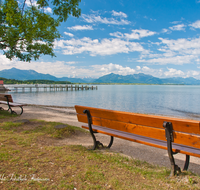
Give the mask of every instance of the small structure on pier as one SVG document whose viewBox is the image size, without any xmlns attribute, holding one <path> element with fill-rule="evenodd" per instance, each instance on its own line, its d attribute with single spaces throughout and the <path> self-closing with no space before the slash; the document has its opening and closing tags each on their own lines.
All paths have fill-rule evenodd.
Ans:
<svg viewBox="0 0 200 190">
<path fill-rule="evenodd" d="M 0 80 L 0 91 L 9 91 L 9 89 L 5 88 L 4 85 L 3 80 Z"/>
</svg>

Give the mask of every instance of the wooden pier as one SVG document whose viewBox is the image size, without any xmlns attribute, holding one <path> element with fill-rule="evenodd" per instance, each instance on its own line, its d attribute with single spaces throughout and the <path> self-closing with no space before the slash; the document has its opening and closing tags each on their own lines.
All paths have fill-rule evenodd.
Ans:
<svg viewBox="0 0 200 190">
<path fill-rule="evenodd" d="M 44 91 L 65 91 L 72 90 L 70 91 L 77 90 L 97 90 L 97 86 L 75 85 L 39 85 L 35 84 L 37 85 L 22 85 L 12 86 L 12 87 L 16 93 L 17 92 L 19 91 L 19 90 L 23 92 L 25 92 L 27 88 L 30 92 L 34 91 L 38 92 L 43 90 Z"/>
</svg>

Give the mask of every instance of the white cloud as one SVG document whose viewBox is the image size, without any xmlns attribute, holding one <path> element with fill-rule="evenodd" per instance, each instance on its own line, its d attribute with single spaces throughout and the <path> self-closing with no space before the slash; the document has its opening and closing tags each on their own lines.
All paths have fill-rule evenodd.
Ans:
<svg viewBox="0 0 200 190">
<path fill-rule="evenodd" d="M 139 70 L 142 68 L 140 66 L 136 66 L 136 69 Z"/>
<path fill-rule="evenodd" d="M 194 56 L 190 55 L 186 55 L 184 56 L 180 56 L 166 57 L 162 56 L 164 57 L 150 59 L 146 60 L 148 59 L 142 59 L 138 60 L 138 62 L 153 63 L 151 64 L 164 65 L 169 64 L 180 65 L 188 63 L 188 64 L 191 63 L 191 62 L 194 58 Z"/>
<path fill-rule="evenodd" d="M 130 22 L 127 20 L 125 20 L 120 17 L 120 20 L 118 20 L 114 18 L 108 18 L 104 17 L 104 18 L 98 15 L 99 16 L 97 16 L 93 14 L 90 15 L 82 14 L 82 18 L 83 18 L 85 22 L 92 23 L 100 23 L 107 24 L 122 25 L 128 25 Z"/>
<path fill-rule="evenodd" d="M 64 32 L 64 34 L 69 36 L 72 37 L 74 36 L 72 33 Z"/>
<path fill-rule="evenodd" d="M 0 53 L 0 70 L 9 69 L 15 66 L 17 62 L 17 61 L 18 60 L 14 59 L 10 61 L 7 57 L 6 59 L 6 56 Z"/>
<path fill-rule="evenodd" d="M 65 64 L 76 64 L 78 62 L 72 61 L 68 61 L 70 62 L 65 62 Z"/>
<path fill-rule="evenodd" d="M 193 28 L 200 28 L 200 20 L 197 20 L 197 21 L 189 25 L 190 26 Z"/>
<path fill-rule="evenodd" d="M 37 8 L 38 5 L 36 0 L 31 0 L 33 1 L 25 1 L 26 5 L 29 6 L 36 6 Z"/>
<path fill-rule="evenodd" d="M 142 18 L 148 19 L 152 21 L 156 21 L 156 19 L 153 19 L 146 16 L 145 16 Z"/>
<path fill-rule="evenodd" d="M 159 54 L 149 54 L 151 53 L 142 56 L 138 62 L 142 62 L 147 63 L 162 65 L 167 64 L 174 64 L 178 65 L 196 63 L 198 64 L 200 59 L 200 38 L 188 39 L 183 39 L 171 40 L 167 39 L 159 38 L 160 39 L 163 46 L 159 47 L 158 51 L 162 52 Z M 143 58 L 146 57 L 146 59 Z"/>
<path fill-rule="evenodd" d="M 164 48 L 165 49 L 169 49 L 175 51 L 187 50 L 188 52 L 188 49 L 199 49 L 200 47 L 200 38 L 189 39 L 185 39 L 183 38 L 175 40 L 171 40 L 160 38 L 158 39 L 160 39 L 162 43 L 166 45 Z"/>
<path fill-rule="evenodd" d="M 179 24 L 171 27 L 168 27 L 172 30 L 175 30 L 180 31 L 181 30 L 185 30 L 185 27 L 187 27 L 183 24 Z"/>
<path fill-rule="evenodd" d="M 194 77 L 195 78 L 199 76 L 200 74 L 200 72 L 193 70 L 191 70 L 186 73 L 186 77 Z"/>
<path fill-rule="evenodd" d="M 131 34 L 125 33 L 124 36 L 128 39 L 139 39 L 144 37 L 151 36 L 156 34 L 157 33 L 152 31 L 141 29 L 140 30 L 136 29 L 137 30 L 132 30 L 132 33 Z"/>
<path fill-rule="evenodd" d="M 151 75 L 155 77 L 163 77 L 163 70 L 161 69 L 155 69 L 145 66 L 136 66 L 137 73 L 143 73 L 149 75 Z"/>
<path fill-rule="evenodd" d="M 81 26 L 82 25 L 75 25 L 77 26 L 68 27 L 69 30 L 93 30 L 93 27 L 89 25 L 85 25 Z"/>
<path fill-rule="evenodd" d="M 120 11 L 121 12 L 117 12 L 113 10 L 112 13 L 113 16 L 118 16 L 122 17 L 127 18 L 127 15 L 124 13 Z"/>
<path fill-rule="evenodd" d="M 174 24 L 177 24 L 181 22 L 182 21 L 174 21 L 170 23 Z"/>
<path fill-rule="evenodd" d="M 120 65 L 111 63 L 107 64 L 101 65 L 94 65 L 92 66 L 96 72 L 99 72 L 100 70 L 101 74 L 101 75 L 105 75 L 108 74 L 113 73 L 121 75 L 127 75 L 136 73 L 135 69 L 133 69 L 129 67 L 124 67 Z"/>
<path fill-rule="evenodd" d="M 173 76 L 179 77 L 177 76 L 182 77 L 185 75 L 183 71 L 174 69 L 175 68 L 168 68 L 167 67 L 168 71 L 164 72 L 164 75 L 167 77 L 175 77 Z"/>
<path fill-rule="evenodd" d="M 63 40 L 55 41 L 54 46 L 55 44 L 55 48 L 62 48 L 63 54 L 68 55 L 70 55 L 77 54 L 85 52 L 89 52 L 91 56 L 102 55 L 102 56 L 115 54 L 120 53 L 127 53 L 136 51 L 140 52 L 145 51 L 143 52 L 147 51 L 138 43 L 126 41 L 119 39 L 103 39 L 100 41 L 97 39 L 91 40 L 93 39 L 89 38 L 83 37 L 85 38 L 79 39 Z"/>
<path fill-rule="evenodd" d="M 52 9 L 49 7 L 45 8 L 44 7 L 44 12 L 47 13 L 52 13 Z"/>
<path fill-rule="evenodd" d="M 110 33 L 110 36 L 113 36 L 119 38 L 123 38 L 125 36 L 120 32 L 113 32 L 115 33 Z"/>
<path fill-rule="evenodd" d="M 131 31 L 133 32 L 129 34 L 130 33 L 126 33 L 122 34 L 123 33 L 119 32 L 110 33 L 110 35 L 118 38 L 125 38 L 130 40 L 135 39 L 139 39 L 145 37 L 151 36 L 156 34 L 157 33 L 152 31 L 141 29 L 136 29 Z"/>
<path fill-rule="evenodd" d="M 38 7 L 37 1 L 35 0 L 31 0 L 33 1 L 25 1 L 25 4 L 29 7 L 33 6 Z M 52 9 L 49 7 L 44 7 L 44 12 L 47 13 L 52 13 Z"/>
<path fill-rule="evenodd" d="M 164 33 L 168 33 L 168 34 L 172 32 L 168 29 L 164 28 L 164 30 L 163 28 L 161 32 Z"/>
</svg>

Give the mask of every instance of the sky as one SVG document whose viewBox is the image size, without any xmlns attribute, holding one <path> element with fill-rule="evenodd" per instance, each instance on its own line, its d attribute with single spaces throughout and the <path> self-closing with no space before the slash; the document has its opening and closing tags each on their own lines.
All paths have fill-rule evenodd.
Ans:
<svg viewBox="0 0 200 190">
<path fill-rule="evenodd" d="M 79 7 L 81 8 L 81 16 L 78 18 L 70 16 L 66 22 L 59 27 L 59 31 L 62 36 L 60 39 L 56 39 L 54 43 L 54 51 L 57 57 L 43 56 L 38 60 L 28 63 L 14 59 L 10 62 L 0 51 L 0 70 L 9 69 L 13 67 L 24 70 L 34 70 L 40 73 L 49 74 L 58 77 L 97 78 L 112 73 L 123 75 L 127 75 L 141 73 L 152 75 L 159 78 L 180 77 L 193 77 L 200 80 L 200 0 L 82 0 Z M 52 9 L 50 7 L 45 10 L 51 14 Z"/>
</svg>

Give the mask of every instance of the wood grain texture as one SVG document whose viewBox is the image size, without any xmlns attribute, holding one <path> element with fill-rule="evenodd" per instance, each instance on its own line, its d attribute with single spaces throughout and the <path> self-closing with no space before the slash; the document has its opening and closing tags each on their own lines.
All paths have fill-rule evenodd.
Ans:
<svg viewBox="0 0 200 190">
<path fill-rule="evenodd" d="M 93 125 L 95 125 L 105 127 L 116 130 L 130 133 L 143 136 L 148 137 L 155 139 L 166 141 L 165 130 L 164 128 L 162 129 L 146 126 L 138 125 L 127 123 L 116 121 L 100 118 L 93 117 L 92 119 Z M 188 146 L 189 146 L 200 149 L 200 136 L 198 135 L 183 133 L 178 131 L 174 131 L 173 133 L 174 139 L 174 143 L 181 144 Z M 79 121 L 84 122 L 82 121 L 88 118 L 84 118 L 83 115 L 78 114 L 77 116 Z"/>
<path fill-rule="evenodd" d="M 163 129 L 163 123 L 164 121 L 169 122 L 171 122 L 173 126 L 173 130 L 186 133 L 190 133 L 200 135 L 200 122 L 195 120 L 190 120 L 175 118 L 170 117 L 166 117 L 151 115 L 140 114 L 125 112 L 109 110 L 89 107 L 79 106 L 76 105 L 75 108 L 78 114 L 78 120 L 79 118 L 81 122 L 83 122 L 87 123 L 87 116 L 85 119 L 83 112 L 85 109 L 89 110 L 92 116 L 92 118 L 102 118 L 126 123 L 135 124 L 145 126 L 149 126 L 151 127 Z"/>
</svg>

